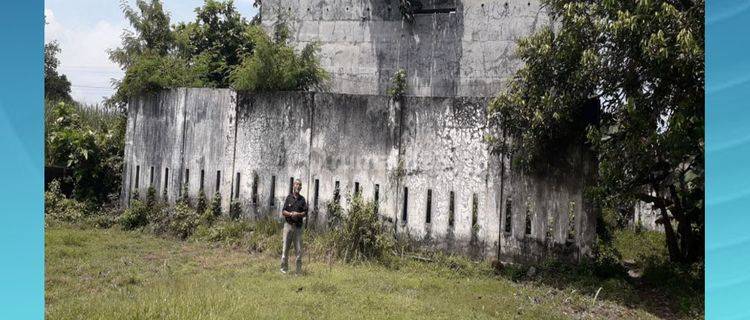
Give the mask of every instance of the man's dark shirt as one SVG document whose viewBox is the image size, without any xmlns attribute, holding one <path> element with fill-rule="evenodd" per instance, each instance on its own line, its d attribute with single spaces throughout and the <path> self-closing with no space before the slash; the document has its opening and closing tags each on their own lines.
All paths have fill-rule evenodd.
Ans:
<svg viewBox="0 0 750 320">
<path fill-rule="evenodd" d="M 292 194 L 287 196 L 284 205 L 283 210 L 289 212 L 302 212 L 307 213 L 308 209 L 305 199 L 301 194 L 296 197 Z M 303 217 L 285 217 L 286 222 L 298 227 L 302 226 L 303 221 Z"/>
</svg>

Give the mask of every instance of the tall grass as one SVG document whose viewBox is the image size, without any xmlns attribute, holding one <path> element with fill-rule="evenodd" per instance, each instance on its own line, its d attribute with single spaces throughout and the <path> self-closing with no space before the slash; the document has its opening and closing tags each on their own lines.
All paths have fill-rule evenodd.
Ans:
<svg viewBox="0 0 750 320">
<path fill-rule="evenodd" d="M 96 131 L 101 131 L 110 130 L 120 125 L 125 116 L 123 112 L 98 104 L 89 104 L 73 102 L 72 105 L 77 118 L 83 126 L 91 128 Z M 45 101 L 45 127 L 48 127 L 56 119 L 52 119 L 52 114 L 51 110 L 53 106 L 60 102 Z"/>
</svg>

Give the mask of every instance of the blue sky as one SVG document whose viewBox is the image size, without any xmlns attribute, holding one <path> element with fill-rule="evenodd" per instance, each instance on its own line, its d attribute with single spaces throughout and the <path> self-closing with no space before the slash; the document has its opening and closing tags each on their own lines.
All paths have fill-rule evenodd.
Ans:
<svg viewBox="0 0 750 320">
<path fill-rule="evenodd" d="M 99 103 L 113 93 L 111 78 L 121 78 L 123 73 L 118 66 L 108 60 L 106 49 L 119 47 L 122 30 L 130 27 L 125 20 L 120 7 L 120 0 L 45 0 L 45 43 L 57 39 L 63 52 L 57 57 L 61 60 L 59 71 L 67 76 L 72 84 L 72 97 L 78 101 L 93 104 Z M 204 0 L 163 0 L 164 8 L 170 15 L 172 23 L 194 20 L 194 9 L 202 5 Z M 257 9 L 252 7 L 252 0 L 234 1 L 236 9 L 248 20 L 257 13 Z M 129 5 L 134 6 L 135 0 L 128 0 Z"/>
</svg>

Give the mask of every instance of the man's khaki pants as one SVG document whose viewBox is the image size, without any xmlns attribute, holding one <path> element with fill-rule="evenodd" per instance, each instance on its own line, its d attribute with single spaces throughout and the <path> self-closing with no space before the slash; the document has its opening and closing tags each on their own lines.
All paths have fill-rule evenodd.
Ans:
<svg viewBox="0 0 750 320">
<path fill-rule="evenodd" d="M 302 226 L 297 227 L 284 221 L 283 234 L 283 244 L 281 264 L 281 269 L 286 272 L 288 269 L 288 255 L 290 247 L 294 240 L 294 244 L 296 256 L 296 273 L 301 273 L 302 259 L 302 232 L 303 234 Z"/>
</svg>

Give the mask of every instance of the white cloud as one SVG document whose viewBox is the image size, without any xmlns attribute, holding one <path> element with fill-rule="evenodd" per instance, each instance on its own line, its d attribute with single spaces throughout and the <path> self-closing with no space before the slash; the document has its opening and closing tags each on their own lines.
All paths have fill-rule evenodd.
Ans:
<svg viewBox="0 0 750 320">
<path fill-rule="evenodd" d="M 51 9 L 45 9 L 46 24 L 45 29 L 45 42 L 56 40 L 60 43 L 61 52 L 59 56 L 60 62 L 59 71 L 66 75 L 72 83 L 72 97 L 80 102 L 95 103 L 101 102 L 103 96 L 110 96 L 113 92 L 110 82 L 112 78 L 122 78 L 122 73 L 118 66 L 108 59 L 107 49 L 116 48 L 120 43 L 120 35 L 123 29 L 123 25 L 115 25 L 102 19 L 91 25 L 86 25 L 70 27 L 63 25 L 56 19 Z"/>
<path fill-rule="evenodd" d="M 44 13 L 45 17 L 45 42 L 48 42 L 58 37 L 61 32 L 62 27 L 56 19 L 54 13 L 49 9 L 45 9 Z"/>
</svg>

